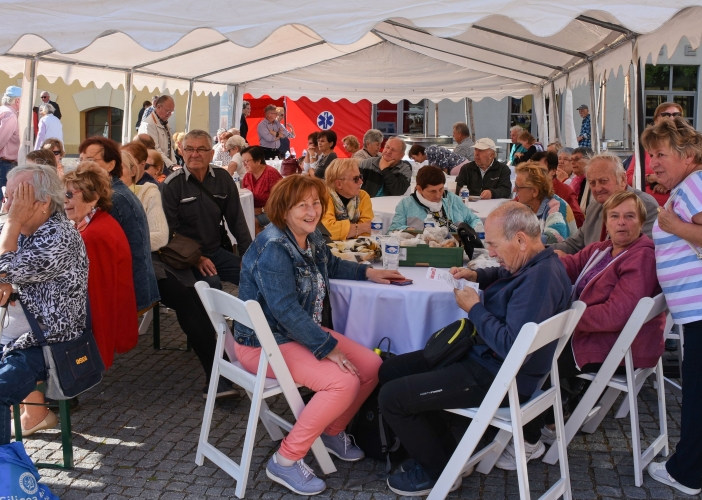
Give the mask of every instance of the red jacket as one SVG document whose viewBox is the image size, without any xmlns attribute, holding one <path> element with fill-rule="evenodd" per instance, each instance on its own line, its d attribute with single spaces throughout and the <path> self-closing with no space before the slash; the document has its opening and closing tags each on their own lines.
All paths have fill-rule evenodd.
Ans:
<svg viewBox="0 0 702 500">
<path fill-rule="evenodd" d="M 575 360 L 579 367 L 592 363 L 603 363 L 640 299 L 644 297 L 653 297 L 662 292 L 656 274 L 653 240 L 642 234 L 630 247 L 586 285 L 579 299 L 587 304 L 587 308 L 573 334 L 572 343 Z M 658 317 L 645 324 L 632 344 L 633 363 L 636 368 L 646 368 L 655 366 L 664 349 L 663 329 L 665 324 L 665 314 L 661 313 Z M 561 259 L 573 284 L 595 251 L 610 251 L 612 247 L 611 240 L 590 244 L 575 255 L 566 255 Z"/>
<path fill-rule="evenodd" d="M 136 302 L 132 270 L 131 250 L 125 234 L 118 222 L 106 212 L 99 210 L 81 234 L 85 244 L 89 261 L 88 280 L 88 289 L 93 325 L 93 332 L 106 369 L 112 365 L 115 351 L 122 353 L 129 351 L 137 345 L 138 337 L 138 328 Z"/>
<path fill-rule="evenodd" d="M 584 222 L 585 216 L 580 207 L 577 196 L 570 186 L 563 183 L 554 177 L 552 182 L 555 194 L 567 202 L 572 209 L 577 227 L 580 228 Z"/>
</svg>

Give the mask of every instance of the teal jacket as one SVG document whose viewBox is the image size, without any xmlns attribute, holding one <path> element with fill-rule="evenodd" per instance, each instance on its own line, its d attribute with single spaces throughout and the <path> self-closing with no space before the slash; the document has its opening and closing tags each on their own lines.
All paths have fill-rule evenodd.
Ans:
<svg viewBox="0 0 702 500">
<path fill-rule="evenodd" d="M 442 204 L 445 214 L 453 223 L 457 224 L 464 222 L 474 228 L 480 222 L 480 218 L 474 214 L 474 212 L 464 204 L 461 198 L 453 193 L 446 192 L 442 200 Z M 412 196 L 407 196 L 398 203 L 389 231 L 403 230 L 409 226 L 408 219 L 416 218 L 423 222 L 428 212 L 424 207 L 418 204 Z"/>
</svg>

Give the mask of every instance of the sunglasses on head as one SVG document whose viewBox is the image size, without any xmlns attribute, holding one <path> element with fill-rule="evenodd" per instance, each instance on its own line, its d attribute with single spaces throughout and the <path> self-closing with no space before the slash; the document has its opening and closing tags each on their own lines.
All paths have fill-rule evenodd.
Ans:
<svg viewBox="0 0 702 500">
<path fill-rule="evenodd" d="M 669 118 L 672 117 L 682 117 L 682 113 L 678 112 L 668 113 L 670 112 L 664 112 L 660 113 L 660 116 Z"/>
</svg>

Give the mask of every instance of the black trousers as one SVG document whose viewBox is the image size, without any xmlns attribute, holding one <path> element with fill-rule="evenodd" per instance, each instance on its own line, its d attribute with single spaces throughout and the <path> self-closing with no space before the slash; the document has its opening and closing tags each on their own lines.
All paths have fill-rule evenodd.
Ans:
<svg viewBox="0 0 702 500">
<path fill-rule="evenodd" d="M 681 434 L 674 454 L 668 459 L 666 467 L 669 474 L 677 481 L 687 487 L 696 489 L 702 487 L 702 426 L 700 422 L 702 418 L 702 320 L 684 325 L 684 355 L 681 372 L 683 381 L 682 388 Z"/>
<path fill-rule="evenodd" d="M 379 403 L 383 417 L 399 438 L 411 457 L 418 461 L 430 477 L 437 480 L 458 445 L 444 417 L 444 409 L 474 407 L 480 405 L 496 377 L 481 365 L 468 357 L 447 367 L 432 370 L 427 363 L 421 350 L 392 358 L 384 362 L 379 371 L 380 394 Z M 529 424 L 524 427 L 525 440 L 535 444 L 540 439 L 540 428 Z M 523 402 L 530 397 L 520 397 Z M 508 404 L 505 399 L 503 406 Z"/>
<path fill-rule="evenodd" d="M 241 266 L 241 257 L 221 248 L 219 248 L 212 253 L 202 254 L 211 260 L 216 268 L 217 274 L 210 276 L 205 276 L 201 274 L 197 268 L 192 268 L 196 280 L 201 281 L 205 281 L 209 284 L 211 288 L 222 289 L 222 281 L 226 281 L 238 286 L 239 282 Z"/>
<path fill-rule="evenodd" d="M 274 157 L 279 157 L 277 158 L 282 159 L 284 158 L 279 155 L 281 155 L 280 151 L 278 149 L 262 147 L 262 148 L 264 152 L 264 156 L 266 160 L 272 160 L 276 158 Z"/>
<path fill-rule="evenodd" d="M 162 279 L 157 282 L 161 299 L 161 303 L 170 308 L 175 310 L 179 325 L 186 335 L 191 346 L 202 366 L 205 373 L 207 382 L 209 382 L 216 351 L 216 334 L 208 315 L 195 289 L 191 287 L 186 287 L 170 274 L 166 272 L 167 279 Z"/>
</svg>

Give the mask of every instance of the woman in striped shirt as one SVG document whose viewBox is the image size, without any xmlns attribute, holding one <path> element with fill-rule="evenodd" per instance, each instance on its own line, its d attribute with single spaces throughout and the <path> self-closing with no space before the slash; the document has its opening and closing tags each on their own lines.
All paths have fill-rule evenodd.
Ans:
<svg viewBox="0 0 702 500">
<path fill-rule="evenodd" d="M 670 199 L 659 211 L 659 216 L 653 228 L 657 275 L 675 324 L 684 325 L 684 359 L 682 364 L 683 396 L 680 439 L 675 452 L 667 462 L 649 464 L 648 471 L 652 478 L 690 495 L 698 495 L 702 490 L 702 426 L 698 425 L 702 417 L 702 136 L 683 119 L 678 117 L 671 120 L 665 120 L 645 130 L 641 140 L 651 159 L 650 166 L 658 177 L 658 182 L 671 191 Z"/>
</svg>

